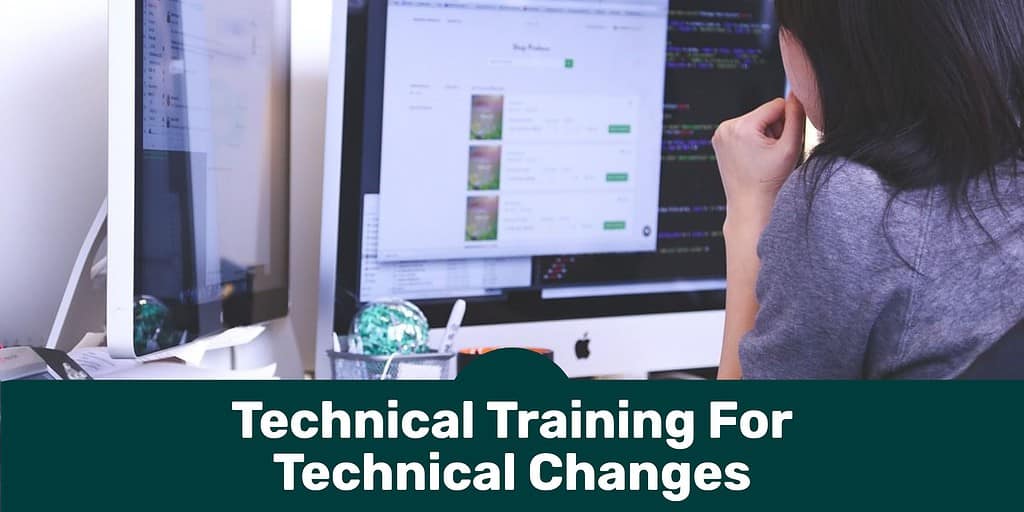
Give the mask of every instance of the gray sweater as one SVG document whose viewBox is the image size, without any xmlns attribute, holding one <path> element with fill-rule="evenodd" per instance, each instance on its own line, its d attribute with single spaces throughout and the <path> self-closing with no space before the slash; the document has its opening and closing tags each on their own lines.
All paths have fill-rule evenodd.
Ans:
<svg viewBox="0 0 1024 512">
<path fill-rule="evenodd" d="M 745 379 L 944 379 L 957 377 L 983 352 L 1024 318 L 1024 180 L 1002 179 L 995 195 L 987 185 L 971 188 L 971 200 L 979 219 L 998 244 L 993 244 L 967 213 L 951 212 L 945 194 L 939 189 L 901 193 L 883 224 L 890 193 L 874 170 L 843 161 L 809 204 L 801 172 L 794 173 L 782 189 L 758 249 L 762 264 L 756 292 L 761 306 L 754 330 L 741 341 L 740 354 Z M 1003 212 L 993 200 L 997 195 L 1005 207 Z"/>
</svg>

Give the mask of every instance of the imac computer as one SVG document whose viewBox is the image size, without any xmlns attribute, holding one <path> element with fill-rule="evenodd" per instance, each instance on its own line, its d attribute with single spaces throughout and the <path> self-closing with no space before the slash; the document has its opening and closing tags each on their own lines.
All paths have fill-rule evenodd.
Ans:
<svg viewBox="0 0 1024 512">
<path fill-rule="evenodd" d="M 160 358 L 238 326 L 250 326 L 288 315 L 290 2 L 286 0 L 109 0 L 109 113 L 107 342 L 113 358 Z"/>
<path fill-rule="evenodd" d="M 724 324 L 725 259 L 722 232 L 726 203 L 710 139 L 718 125 L 786 92 L 771 0 L 393 0 L 376 2 L 349 1 L 344 39 L 337 37 L 331 75 L 325 169 L 322 298 L 335 306 L 321 313 L 320 349 L 327 349 L 332 332 L 345 333 L 360 304 L 387 298 L 410 299 L 426 313 L 432 328 L 443 328 L 454 301 L 465 298 L 469 306 L 455 347 L 538 347 L 554 349 L 556 363 L 570 376 L 639 375 L 654 371 L 717 367 Z"/>
</svg>

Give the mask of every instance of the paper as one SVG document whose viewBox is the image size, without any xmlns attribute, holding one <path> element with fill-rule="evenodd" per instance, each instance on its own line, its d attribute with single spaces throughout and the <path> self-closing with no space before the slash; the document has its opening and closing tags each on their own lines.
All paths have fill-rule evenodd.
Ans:
<svg viewBox="0 0 1024 512">
<path fill-rule="evenodd" d="M 110 357 L 109 350 L 105 347 L 90 347 L 73 350 L 68 355 L 77 363 L 94 379 L 100 379 L 113 373 L 122 371 L 139 366 L 141 363 L 135 360 L 127 359 L 114 359 Z"/>
<path fill-rule="evenodd" d="M 68 355 L 83 368 L 93 379 L 106 380 L 273 380 L 277 369 L 276 364 L 248 370 L 232 370 L 203 368 L 182 363 L 160 362 L 143 363 L 137 360 L 123 360 L 110 358 L 108 349 L 104 347 L 74 350 Z"/>
<path fill-rule="evenodd" d="M 238 371 L 200 368 L 183 364 L 163 362 L 157 362 L 138 366 L 106 376 L 106 380 L 275 380 L 276 364 L 251 370 L 236 370 Z"/>
</svg>

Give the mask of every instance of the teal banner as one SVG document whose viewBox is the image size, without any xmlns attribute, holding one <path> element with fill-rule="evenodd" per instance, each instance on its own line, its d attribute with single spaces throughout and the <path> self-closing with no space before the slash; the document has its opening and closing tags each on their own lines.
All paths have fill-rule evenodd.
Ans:
<svg viewBox="0 0 1024 512">
<path fill-rule="evenodd" d="M 846 382 L 589 382 L 568 380 L 552 363 L 528 351 L 506 350 L 481 357 L 453 382 L 13 382 L 0 385 L 0 507 L 5 512 L 49 510 L 409 510 L 735 510 L 947 510 L 1019 508 L 1019 463 L 1024 460 L 1023 383 L 949 382 L 858 383 Z"/>
</svg>

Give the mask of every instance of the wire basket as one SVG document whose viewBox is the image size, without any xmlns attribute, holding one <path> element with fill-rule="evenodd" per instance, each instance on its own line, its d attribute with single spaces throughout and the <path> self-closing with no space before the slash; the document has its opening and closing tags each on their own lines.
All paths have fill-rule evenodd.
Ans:
<svg viewBox="0 0 1024 512">
<path fill-rule="evenodd" d="M 455 352 L 445 353 L 432 352 L 419 354 L 398 354 L 387 356 L 356 354 L 345 351 L 328 350 L 327 354 L 331 362 L 333 380 L 451 380 L 454 370 Z"/>
</svg>

